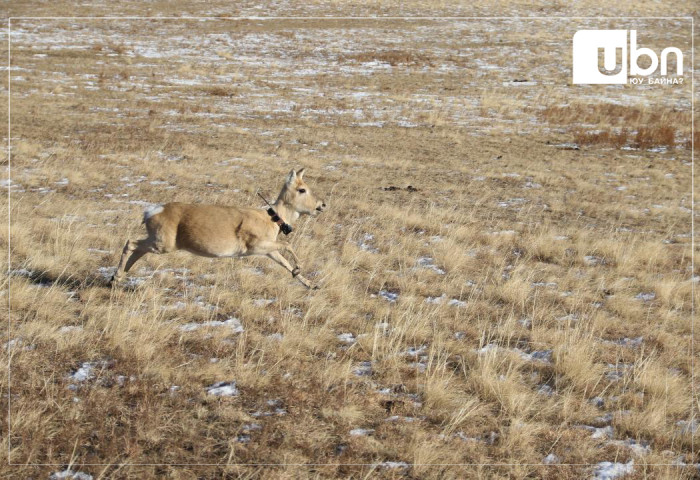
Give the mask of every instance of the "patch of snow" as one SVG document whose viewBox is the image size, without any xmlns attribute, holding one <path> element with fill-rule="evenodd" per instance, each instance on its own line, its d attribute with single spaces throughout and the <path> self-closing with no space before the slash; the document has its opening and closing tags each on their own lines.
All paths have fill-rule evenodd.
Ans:
<svg viewBox="0 0 700 480">
<path fill-rule="evenodd" d="M 273 303 L 277 300 L 274 298 L 270 299 L 260 298 L 259 299 L 255 299 L 253 302 L 254 305 L 258 307 L 264 307 Z"/>
<path fill-rule="evenodd" d="M 447 296 L 446 294 L 442 294 L 441 296 L 437 297 L 426 297 L 425 302 L 427 303 L 434 304 L 438 304 L 443 303 Z"/>
<path fill-rule="evenodd" d="M 504 86 L 533 86 L 537 85 L 537 82 L 533 81 L 518 81 L 512 80 L 514 81 L 510 81 L 502 82 L 503 87 Z"/>
<path fill-rule="evenodd" d="M 498 202 L 498 206 L 502 208 L 508 208 L 508 207 L 520 205 L 527 202 L 528 201 L 524 198 L 512 198 L 504 201 Z"/>
<path fill-rule="evenodd" d="M 630 460 L 630 462 L 626 464 L 617 462 L 602 462 L 598 463 L 594 472 L 594 479 L 599 480 L 610 480 L 629 474 L 633 473 L 634 460 Z"/>
<path fill-rule="evenodd" d="M 337 335 L 338 340 L 342 342 L 343 343 L 351 345 L 352 344 L 356 343 L 357 339 L 352 333 L 344 333 Z"/>
<path fill-rule="evenodd" d="M 352 373 L 353 373 L 358 376 L 371 376 L 373 372 L 372 371 L 372 367 L 371 362 L 367 361 L 363 362 L 362 362 L 357 366 L 353 369 Z"/>
<path fill-rule="evenodd" d="M 271 399 L 266 401 L 266 405 L 272 409 L 265 411 L 258 411 L 251 414 L 254 418 L 255 417 L 283 416 L 287 414 L 287 411 L 281 407 L 281 401 L 278 399 Z"/>
<path fill-rule="evenodd" d="M 420 267 L 433 270 L 436 274 L 443 275 L 447 272 L 435 265 L 432 257 L 421 257 L 417 259 L 417 265 Z"/>
<path fill-rule="evenodd" d="M 493 445 L 498 438 L 499 438 L 499 434 L 493 431 L 483 435 L 472 437 L 468 436 L 463 432 L 461 431 L 454 434 L 453 437 L 461 439 L 465 441 L 472 441 L 477 442 L 484 443 L 488 445 Z"/>
<path fill-rule="evenodd" d="M 409 423 L 411 423 L 417 420 L 415 417 L 411 417 L 394 415 L 389 417 L 385 419 L 385 422 L 394 422 L 403 421 Z"/>
<path fill-rule="evenodd" d="M 632 348 L 641 346 L 643 342 L 643 336 L 632 338 L 628 338 L 626 337 L 621 339 L 615 340 L 605 340 L 605 343 L 614 344 L 626 347 L 630 347 Z"/>
<path fill-rule="evenodd" d="M 398 468 L 406 469 L 410 468 L 410 465 L 405 462 L 402 462 L 386 461 L 381 463 L 377 464 L 378 467 L 389 468 L 395 469 Z"/>
<path fill-rule="evenodd" d="M 95 362 L 84 362 L 76 371 L 69 375 L 69 378 L 74 381 L 83 382 L 92 379 L 95 375 L 94 370 L 97 368 L 103 368 L 107 366 L 109 362 L 103 361 L 97 361 Z"/>
<path fill-rule="evenodd" d="M 405 356 L 417 357 L 425 353 L 427 349 L 427 345 L 422 345 L 419 347 L 410 347 L 402 354 Z"/>
<path fill-rule="evenodd" d="M 639 455 L 644 455 L 650 453 L 651 449 L 649 445 L 640 443 L 633 439 L 629 438 L 625 440 L 613 440 L 607 443 L 613 445 L 629 448 L 634 454 Z"/>
<path fill-rule="evenodd" d="M 551 396 L 554 394 L 554 390 L 548 385 L 544 384 L 542 385 L 541 385 L 537 392 L 539 394 L 547 396 Z"/>
<path fill-rule="evenodd" d="M 693 434 L 697 433 L 698 429 L 698 422 L 696 418 L 691 421 L 681 420 L 675 423 L 680 429 L 682 434 Z"/>
<path fill-rule="evenodd" d="M 10 276 L 19 276 L 28 277 L 28 278 L 34 275 L 34 272 L 24 268 L 20 268 L 22 269 L 18 269 L 12 270 L 10 272 Z"/>
<path fill-rule="evenodd" d="M 98 270 L 98 274 L 102 276 L 104 278 L 108 280 L 111 279 L 114 275 L 116 271 L 116 267 L 99 267 Z"/>
<path fill-rule="evenodd" d="M 558 321 L 563 322 L 576 322 L 579 320 L 579 316 L 576 314 L 571 313 L 573 314 L 568 314 L 564 316 L 557 318 Z"/>
<path fill-rule="evenodd" d="M 498 350 L 500 348 L 497 344 L 491 343 L 477 350 L 478 355 L 483 355 L 488 353 L 494 351 Z"/>
<path fill-rule="evenodd" d="M 655 293 L 653 292 L 640 292 L 639 294 L 635 296 L 636 299 L 641 300 L 645 302 L 650 301 L 655 299 Z"/>
<path fill-rule="evenodd" d="M 379 296 L 392 303 L 394 303 L 398 300 L 399 296 L 399 294 L 398 293 L 385 290 L 380 290 L 378 293 Z"/>
<path fill-rule="evenodd" d="M 389 333 L 390 329 L 390 324 L 387 322 L 382 322 L 375 324 L 375 329 L 381 330 L 381 332 L 385 335 Z"/>
<path fill-rule="evenodd" d="M 371 253 L 379 253 L 379 250 L 371 245 L 369 242 L 372 242 L 374 239 L 374 235 L 368 233 L 364 233 L 362 240 L 358 243 L 361 250 L 367 251 Z"/>
<path fill-rule="evenodd" d="M 87 248 L 86 251 L 90 253 L 107 254 L 112 254 L 113 252 L 109 250 L 105 250 L 96 248 Z"/>
<path fill-rule="evenodd" d="M 555 144 L 550 144 L 550 146 L 561 149 L 566 150 L 579 150 L 580 148 L 576 143 L 572 143 L 568 142 L 567 143 Z"/>
<path fill-rule="evenodd" d="M 52 473 L 49 477 L 49 480 L 93 480 L 93 476 L 89 474 L 82 472 L 75 472 L 71 470 L 64 470 L 64 471 Z"/>
<path fill-rule="evenodd" d="M 222 382 L 218 382 L 206 388 L 206 390 L 209 395 L 220 396 L 236 396 L 239 394 L 239 390 L 236 387 L 236 381 L 227 382 L 223 381 Z"/>
<path fill-rule="evenodd" d="M 534 351 L 530 353 L 520 352 L 521 357 L 526 360 L 529 361 L 548 363 L 551 363 L 552 359 L 552 355 L 553 351 L 551 350 L 542 350 L 540 351 Z"/>
<path fill-rule="evenodd" d="M 607 364 L 608 371 L 606 373 L 606 378 L 612 381 L 617 381 L 622 379 L 627 371 L 633 368 L 633 365 L 621 363 L 616 364 Z"/>
<path fill-rule="evenodd" d="M 82 326 L 70 325 L 68 326 L 64 326 L 59 329 L 59 333 L 68 333 L 73 332 L 80 331 L 84 330 Z"/>
<path fill-rule="evenodd" d="M 605 264 L 605 260 L 601 258 L 596 256 L 588 255 L 589 256 L 584 256 L 584 264 L 588 266 L 593 266 L 601 264 Z"/>
<path fill-rule="evenodd" d="M 32 344 L 28 345 L 25 345 L 25 341 L 21 338 L 16 338 L 10 340 L 3 345 L 6 350 L 13 350 L 11 349 L 22 347 L 22 350 L 27 351 L 35 350 L 36 346 Z"/>
<path fill-rule="evenodd" d="M 613 436 L 613 426 L 606 426 L 601 428 L 590 426 L 583 426 L 583 428 L 592 432 L 591 438 L 596 439 L 611 439 Z"/>
<path fill-rule="evenodd" d="M 432 304 L 441 304 L 447 301 L 447 305 L 451 306 L 462 307 L 466 307 L 467 303 L 463 301 L 456 299 L 452 299 L 448 300 L 447 299 L 447 295 L 443 293 L 440 297 L 426 297 L 425 302 Z"/>
<path fill-rule="evenodd" d="M 613 412 L 609 412 L 601 416 L 595 418 L 595 422 L 602 423 L 609 423 L 613 420 L 614 416 Z"/>
<path fill-rule="evenodd" d="M 552 453 L 550 453 L 543 459 L 543 463 L 547 465 L 553 464 L 557 464 L 561 462 L 560 458 L 556 455 Z"/>
<path fill-rule="evenodd" d="M 226 326 L 232 329 L 232 333 L 240 333 L 244 332 L 244 329 L 240 322 L 240 320 L 234 317 L 232 317 L 224 321 L 208 321 L 200 323 L 192 322 L 184 324 L 179 327 L 180 330 L 186 332 L 190 332 L 201 328 Z"/>
<path fill-rule="evenodd" d="M 356 429 L 351 430 L 349 433 L 350 436 L 367 436 L 373 433 L 374 433 L 374 429 L 373 429 L 354 428 Z"/>
</svg>

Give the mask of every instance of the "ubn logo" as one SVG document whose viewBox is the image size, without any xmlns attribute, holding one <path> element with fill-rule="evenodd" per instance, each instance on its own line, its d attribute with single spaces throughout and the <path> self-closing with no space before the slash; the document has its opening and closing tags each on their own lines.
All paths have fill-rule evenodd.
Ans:
<svg viewBox="0 0 700 480">
<path fill-rule="evenodd" d="M 573 84 L 627 84 L 628 77 L 627 30 L 578 30 L 573 37 Z M 648 48 L 637 48 L 637 30 L 630 30 L 630 37 L 629 76 L 647 76 L 656 71 L 659 64 L 659 58 L 655 52 Z M 661 75 L 666 75 L 668 68 L 668 55 L 674 52 L 676 59 L 677 75 L 682 75 L 683 69 L 683 56 L 680 49 L 673 47 L 668 47 L 661 51 Z M 650 65 L 646 68 L 639 67 L 638 60 L 643 56 L 648 56 L 651 61 Z M 601 69 L 599 58 L 601 49 L 603 54 L 603 64 Z"/>
</svg>

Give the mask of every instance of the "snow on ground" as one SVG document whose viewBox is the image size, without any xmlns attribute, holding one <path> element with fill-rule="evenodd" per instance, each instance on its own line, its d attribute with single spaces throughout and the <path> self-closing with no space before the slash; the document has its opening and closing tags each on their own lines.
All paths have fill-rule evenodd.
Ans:
<svg viewBox="0 0 700 480">
<path fill-rule="evenodd" d="M 499 352 L 512 352 L 517 354 L 524 360 L 532 362 L 540 362 L 546 364 L 550 364 L 552 361 L 553 350 L 536 350 L 528 353 L 518 348 L 506 348 L 494 343 L 490 343 L 474 351 L 479 355 L 496 354 Z"/>
<path fill-rule="evenodd" d="M 85 362 L 81 364 L 82 365 L 67 377 L 71 380 L 80 383 L 94 378 L 99 371 L 109 366 L 109 361 L 94 361 L 92 362 Z M 70 385 L 74 387 L 76 385 Z"/>
<path fill-rule="evenodd" d="M 380 290 L 378 293 L 379 296 L 384 299 L 392 303 L 394 303 L 398 300 L 399 296 L 399 294 L 398 293 L 385 290 Z M 377 297 L 373 293 L 372 297 Z"/>
<path fill-rule="evenodd" d="M 407 469 L 411 467 L 408 463 L 401 461 L 398 462 L 394 461 L 387 461 L 376 464 L 378 467 L 392 469 Z"/>
<path fill-rule="evenodd" d="M 424 268 L 429 269 L 440 275 L 444 275 L 446 272 L 442 269 L 435 265 L 433 257 L 421 257 L 417 259 L 417 266 Z"/>
<path fill-rule="evenodd" d="M 93 476 L 89 474 L 82 472 L 76 472 L 72 470 L 64 470 L 64 471 L 52 473 L 49 477 L 49 480 L 93 480 Z"/>
<path fill-rule="evenodd" d="M 367 361 L 363 362 L 359 362 L 361 363 L 353 369 L 353 373 L 358 376 L 371 376 L 372 374 L 372 366 L 371 362 Z"/>
<path fill-rule="evenodd" d="M 610 480 L 621 477 L 625 475 L 633 473 L 634 460 L 630 460 L 627 464 L 616 462 L 600 462 L 595 469 L 593 478 L 597 480 Z"/>
<path fill-rule="evenodd" d="M 337 336 L 338 340 L 343 343 L 349 345 L 356 343 L 357 339 L 354 334 L 350 333 L 343 333 L 338 335 Z"/>
<path fill-rule="evenodd" d="M 432 304 L 441 304 L 445 303 L 449 306 L 466 307 L 467 303 L 458 299 L 448 299 L 447 295 L 443 293 L 440 297 L 426 297 L 425 302 Z"/>
<path fill-rule="evenodd" d="M 237 389 L 235 381 L 228 382 L 222 381 L 223 382 L 218 382 L 206 388 L 206 390 L 209 395 L 220 396 L 236 396 L 239 394 L 239 390 Z"/>
<path fill-rule="evenodd" d="M 234 317 L 232 317 L 224 321 L 206 321 L 201 323 L 193 322 L 188 323 L 184 324 L 179 327 L 180 331 L 189 332 L 197 330 L 201 328 L 220 327 L 226 326 L 230 328 L 233 333 L 241 333 L 245 331 L 239 320 Z"/>
</svg>

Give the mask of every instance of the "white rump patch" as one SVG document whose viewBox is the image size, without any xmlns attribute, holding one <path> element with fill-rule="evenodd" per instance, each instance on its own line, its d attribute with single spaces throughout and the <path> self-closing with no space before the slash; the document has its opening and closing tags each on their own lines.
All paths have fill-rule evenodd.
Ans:
<svg viewBox="0 0 700 480">
<path fill-rule="evenodd" d="M 162 212 L 164 210 L 163 206 L 157 205 L 153 205 L 146 207 L 144 210 L 144 222 L 146 221 L 153 216 L 158 214 Z"/>
</svg>

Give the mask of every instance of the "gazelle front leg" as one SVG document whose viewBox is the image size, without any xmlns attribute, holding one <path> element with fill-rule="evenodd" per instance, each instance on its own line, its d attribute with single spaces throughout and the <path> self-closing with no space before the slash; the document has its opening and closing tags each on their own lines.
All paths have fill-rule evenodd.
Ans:
<svg viewBox="0 0 700 480">
<path fill-rule="evenodd" d="M 306 287 L 312 289 L 317 289 L 318 287 L 312 285 L 310 281 L 300 274 L 300 269 L 296 255 L 288 244 L 282 241 L 263 241 L 254 246 L 249 254 L 258 255 L 263 255 L 267 256 L 286 269 Z M 279 251 L 290 251 L 297 265 L 293 267 L 290 263 Z"/>
<path fill-rule="evenodd" d="M 288 252 L 293 259 L 295 263 L 295 268 L 299 270 L 300 272 L 301 268 L 300 261 L 296 254 L 289 243 L 285 242 L 281 242 L 284 246 L 284 251 Z"/>
<path fill-rule="evenodd" d="M 312 283 L 299 273 L 299 267 L 294 268 L 289 262 L 279 251 L 276 250 L 265 254 L 270 258 L 285 268 L 298 280 L 305 286 L 310 289 L 318 289 L 318 286 L 310 284 Z"/>
<path fill-rule="evenodd" d="M 149 253 L 150 243 L 149 239 L 134 241 L 128 240 L 125 245 L 116 272 L 110 280 L 108 284 L 113 285 L 120 282 L 123 278 L 124 274 L 128 272 L 134 264 L 137 261 L 146 254 Z"/>
</svg>

